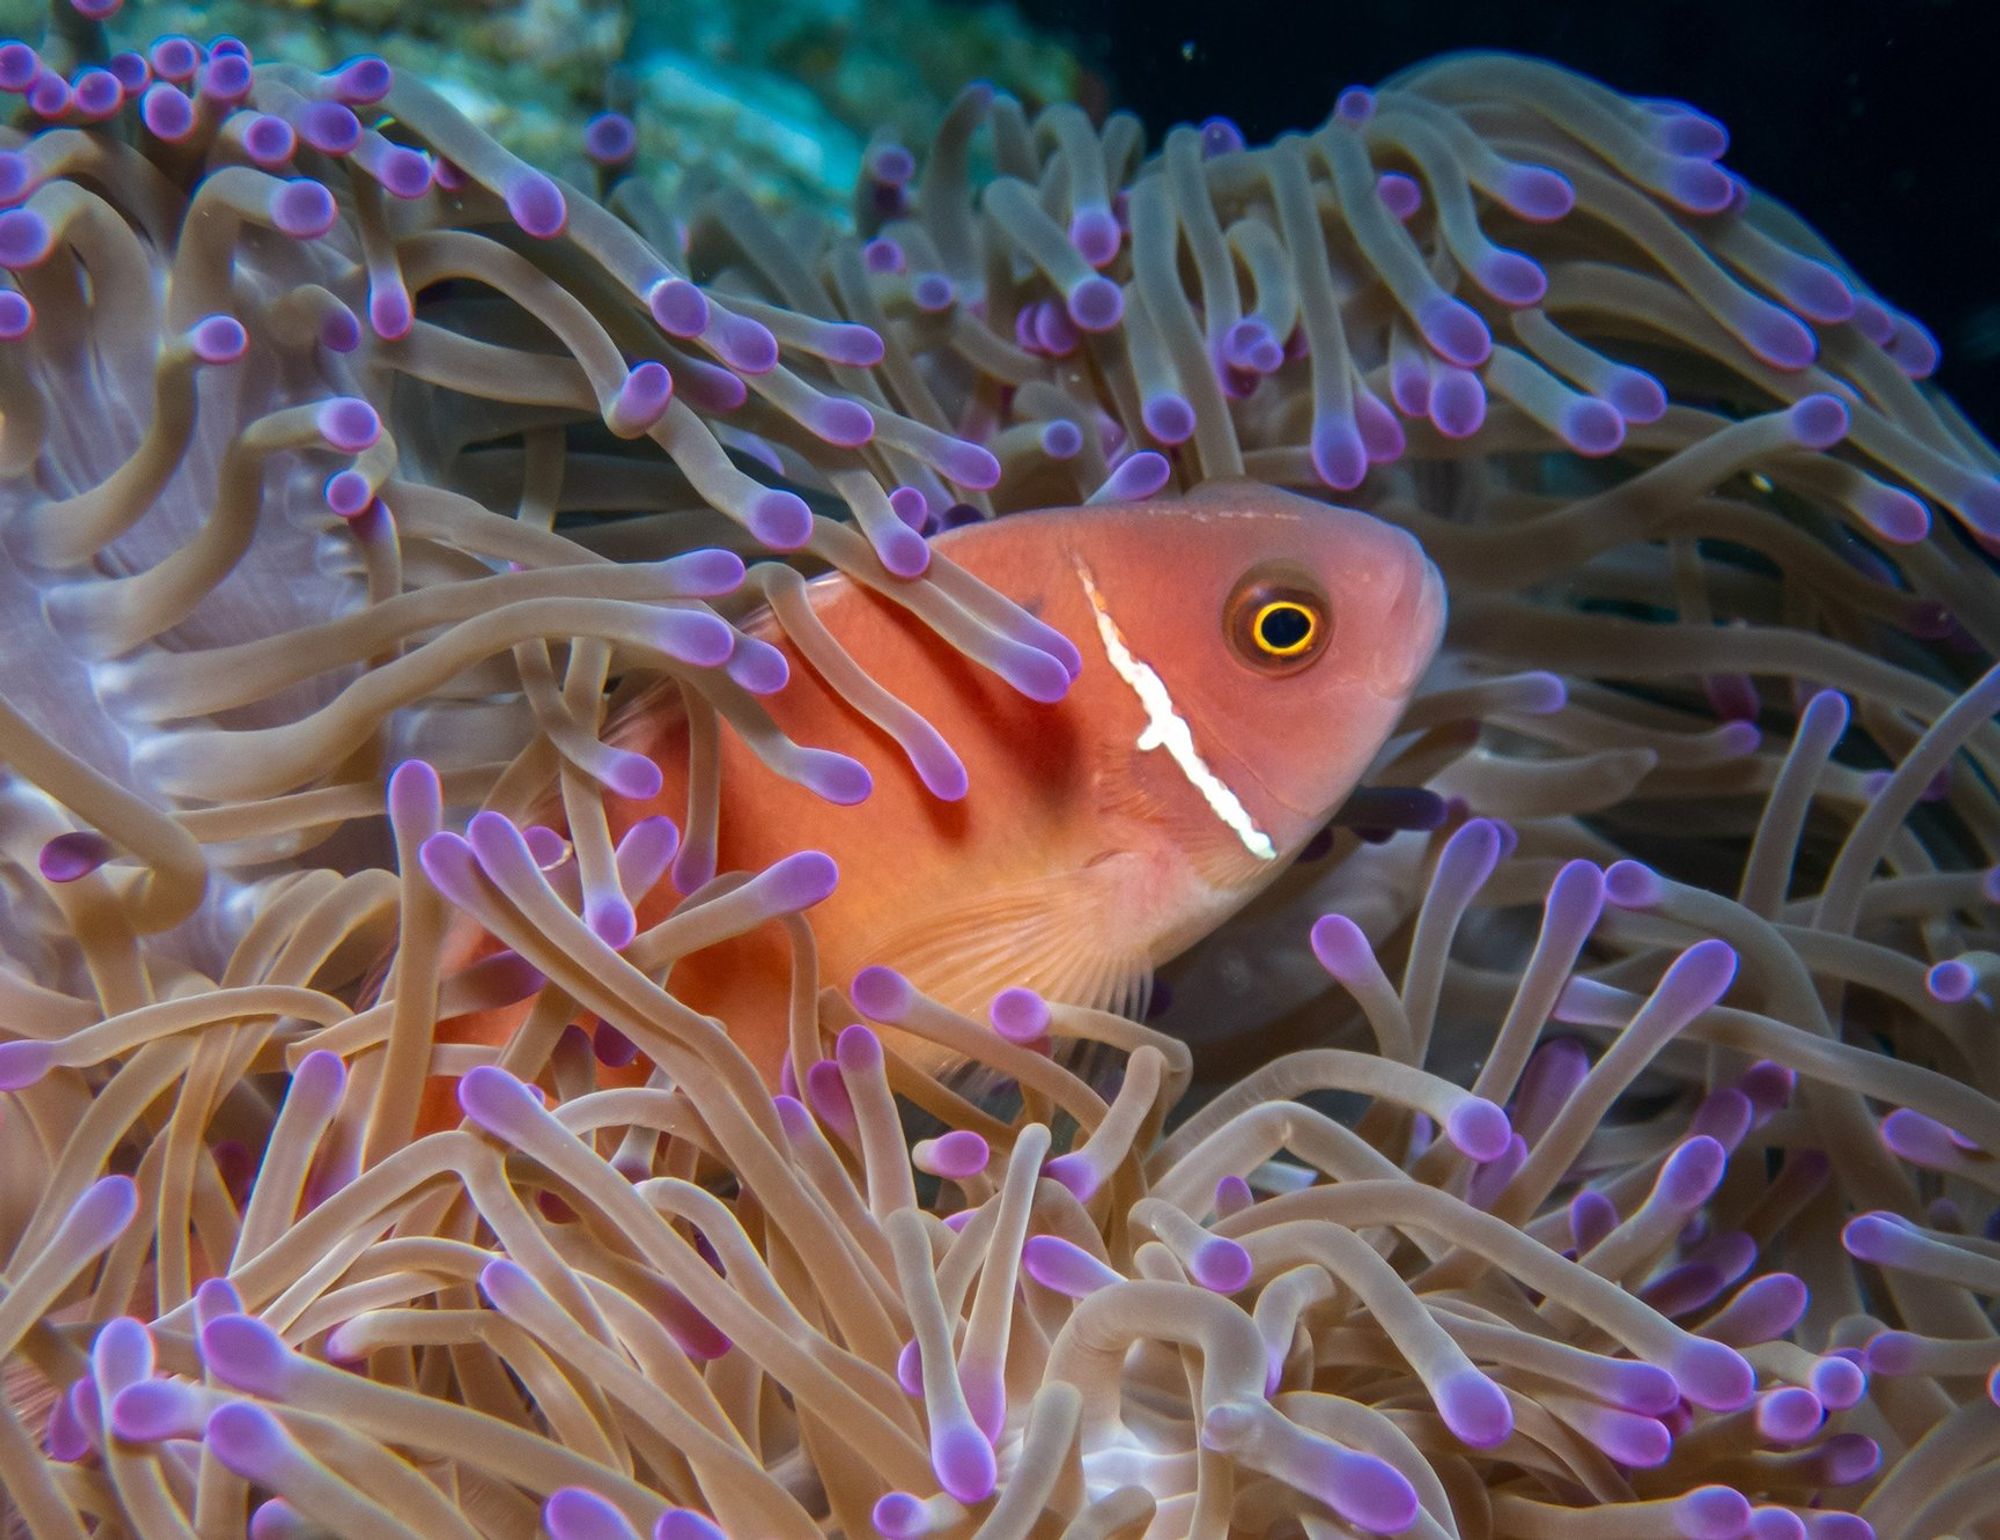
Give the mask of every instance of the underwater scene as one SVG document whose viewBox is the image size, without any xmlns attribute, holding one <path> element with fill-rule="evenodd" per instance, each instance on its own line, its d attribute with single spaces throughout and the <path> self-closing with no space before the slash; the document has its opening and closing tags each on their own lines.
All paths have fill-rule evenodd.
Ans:
<svg viewBox="0 0 2000 1540">
<path fill-rule="evenodd" d="M 2000 220 L 1983 5 L 1090 4 L 1088 0 L 0 0 L 0 1540 L 2000 1540 Z"/>
</svg>

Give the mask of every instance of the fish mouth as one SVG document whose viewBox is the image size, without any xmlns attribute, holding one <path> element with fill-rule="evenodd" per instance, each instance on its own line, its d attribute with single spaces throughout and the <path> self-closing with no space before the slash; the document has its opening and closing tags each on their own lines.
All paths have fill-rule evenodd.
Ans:
<svg viewBox="0 0 2000 1540">
<path fill-rule="evenodd" d="M 1411 692 L 1437 652 L 1443 633 L 1448 604 L 1444 581 L 1436 565 L 1419 553 L 1400 590 L 1387 608 L 1382 621 L 1384 640 L 1367 684 L 1370 692 L 1383 699 L 1401 699 Z"/>
</svg>

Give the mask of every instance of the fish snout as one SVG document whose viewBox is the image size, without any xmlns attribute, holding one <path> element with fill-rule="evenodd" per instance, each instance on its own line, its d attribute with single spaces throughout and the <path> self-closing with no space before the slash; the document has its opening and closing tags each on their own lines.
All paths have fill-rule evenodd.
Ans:
<svg viewBox="0 0 2000 1540">
<path fill-rule="evenodd" d="M 1383 699 L 1400 699 L 1409 695 L 1432 660 L 1441 641 L 1447 612 L 1447 597 L 1442 575 L 1412 536 L 1396 531 L 1406 549 L 1395 570 L 1397 574 L 1375 619 L 1374 649 L 1365 681 L 1372 692 Z"/>
</svg>

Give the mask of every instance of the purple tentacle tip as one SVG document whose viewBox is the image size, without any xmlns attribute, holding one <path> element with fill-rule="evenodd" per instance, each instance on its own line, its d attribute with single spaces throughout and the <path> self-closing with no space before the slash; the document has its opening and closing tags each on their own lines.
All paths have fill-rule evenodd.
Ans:
<svg viewBox="0 0 2000 1540">
<path fill-rule="evenodd" d="M 328 447 L 342 453 L 358 454 L 372 446 L 380 438 L 381 426 L 379 415 L 368 402 L 357 397 L 334 397 L 322 403 L 316 421 L 318 431 Z"/>
<path fill-rule="evenodd" d="M 871 1513 L 871 1521 L 877 1532 L 887 1540 L 915 1540 L 927 1532 L 922 1501 L 912 1494 L 904 1492 L 890 1492 L 877 1501 Z"/>
<path fill-rule="evenodd" d="M 1047 1003 L 1041 995 L 1025 987 L 1010 987 L 995 995 L 989 1006 L 989 1018 L 996 1033 L 1009 1041 L 1020 1043 L 1034 1042 L 1046 1036 L 1051 1020 L 1051 1014 Z"/>
<path fill-rule="evenodd" d="M 1413 1525 L 1419 1510 L 1419 1500 L 1413 1485 L 1393 1466 L 1376 1455 L 1344 1452 L 1326 1464 L 1320 1496 L 1334 1511 L 1361 1529 L 1383 1534 L 1397 1534 Z"/>
<path fill-rule="evenodd" d="M 294 126 L 300 138 L 313 149 L 327 155 L 340 156 L 352 152 L 361 140 L 361 125 L 353 110 L 338 102 L 329 100 L 307 102 L 296 116 Z"/>
<path fill-rule="evenodd" d="M 32 267 L 44 260 L 53 248 L 54 233 L 42 215 L 30 208 L 16 208 L 0 214 L 0 267 L 15 270 Z"/>
<path fill-rule="evenodd" d="M 830 897 L 837 887 L 839 877 L 838 866 L 831 857 L 819 851 L 804 851 L 783 858 L 768 867 L 759 877 L 759 883 L 769 883 L 773 902 L 783 911 L 796 911 L 811 907 Z"/>
<path fill-rule="evenodd" d="M 928 543 L 900 520 L 894 523 L 869 532 L 869 538 L 883 567 L 893 576 L 907 580 L 918 578 L 928 569 L 931 553 Z"/>
<path fill-rule="evenodd" d="M 852 323 L 828 325 L 824 331 L 828 361 L 850 367 L 867 368 L 879 363 L 885 355 L 885 345 L 880 334 L 870 326 Z"/>
<path fill-rule="evenodd" d="M 817 403 L 807 415 L 807 427 L 818 438 L 837 447 L 856 448 L 872 441 L 876 426 L 873 414 L 860 402 L 842 398 L 828 397 Z"/>
<path fill-rule="evenodd" d="M 27 336 L 33 329 L 35 318 L 34 308 L 26 297 L 13 290 L 0 291 L 0 341 L 15 341 Z"/>
<path fill-rule="evenodd" d="M 244 355 L 248 344 L 247 332 L 240 322 L 230 315 L 216 314 L 201 318 L 188 332 L 188 343 L 191 351 L 201 362 L 212 366 L 236 362 Z"/>
<path fill-rule="evenodd" d="M 819 1060 L 810 1065 L 807 1071 L 805 1088 L 807 1100 L 820 1121 L 828 1130 L 845 1138 L 852 1139 L 858 1130 L 850 1096 L 841 1077 L 838 1065 L 830 1060 Z"/>
<path fill-rule="evenodd" d="M 684 339 L 697 336 L 708 326 L 711 307 L 702 291 L 686 279 L 675 277 L 665 279 L 654 285 L 647 295 L 648 308 L 657 324 L 669 335 Z"/>
<path fill-rule="evenodd" d="M 1333 116 L 1340 122 L 1352 126 L 1357 126 L 1367 122 L 1374 114 L 1376 107 L 1375 94 L 1368 88 L 1356 85 L 1344 88 L 1337 97 Z"/>
<path fill-rule="evenodd" d="M 144 1444 L 169 1439 L 192 1439 L 200 1436 L 203 1420 L 201 1399 L 192 1386 L 177 1381 L 150 1379 L 130 1385 L 116 1393 L 110 1405 L 110 1427 L 121 1438 Z"/>
<path fill-rule="evenodd" d="M 846 755 L 826 750 L 807 748 L 797 751 L 795 759 L 795 777 L 798 782 L 826 801 L 842 806 L 851 806 L 867 800 L 873 789 L 872 775 L 860 762 Z"/>
<path fill-rule="evenodd" d="M 759 322 L 727 311 L 711 307 L 705 338 L 725 364 L 738 372 L 755 375 L 766 373 L 775 368 L 779 357 L 779 349 L 775 336 Z"/>
<path fill-rule="evenodd" d="M 986 447 L 963 440 L 948 440 L 939 458 L 938 469 L 954 484 L 976 491 L 988 490 L 997 485 L 1003 472 L 999 461 Z"/>
<path fill-rule="evenodd" d="M 1357 925 L 1345 915 L 1329 914 L 1315 922 L 1310 935 L 1310 945 L 1315 957 L 1331 976 L 1345 984 L 1367 976 L 1376 966 L 1371 944 Z"/>
<path fill-rule="evenodd" d="M 949 1132 L 930 1142 L 930 1162 L 935 1174 L 954 1180 L 960 1180 L 983 1172 L 990 1162 L 991 1154 L 987 1141 L 973 1130 L 957 1129 Z"/>
<path fill-rule="evenodd" d="M 637 129 L 631 118 L 621 112 L 607 111 L 594 116 L 586 122 L 583 132 L 583 143 L 586 154 L 598 165 L 610 167 L 624 164 L 632 159 L 637 147 Z"/>
<path fill-rule="evenodd" d="M 94 1252 L 107 1247 L 122 1233 L 136 1215 L 138 1203 L 137 1186 L 129 1176 L 115 1175 L 98 1179 L 75 1200 L 62 1224 L 63 1231 L 74 1231 Z"/>
<path fill-rule="evenodd" d="M 1663 1004 L 1690 1020 L 1719 1001 L 1733 982 L 1738 964 L 1738 955 L 1726 942 L 1712 938 L 1697 943 L 1685 951 L 1669 967 L 1656 992 Z"/>
<path fill-rule="evenodd" d="M 1687 1338 L 1678 1346 L 1668 1367 L 1688 1400 L 1705 1409 L 1730 1412 L 1748 1404 L 1755 1394 L 1756 1378 L 1754 1369 L 1741 1353 L 1724 1344 L 1697 1338 Z"/>
<path fill-rule="evenodd" d="M 1395 172 L 1384 172 L 1377 178 L 1377 192 L 1383 203 L 1398 220 L 1406 222 L 1414 216 L 1423 205 L 1422 184 L 1409 176 Z"/>
<path fill-rule="evenodd" d="M 73 102 L 79 114 L 93 122 L 101 121 L 115 112 L 122 103 L 123 90 L 118 78 L 107 69 L 99 67 L 85 67 L 77 72 L 72 82 Z"/>
<path fill-rule="evenodd" d="M 1421 306 L 1415 318 L 1420 331 L 1433 350 L 1450 363 L 1468 369 L 1484 363 L 1491 354 L 1492 342 L 1490 330 L 1474 310 L 1464 302 L 1436 293 Z"/>
<path fill-rule="evenodd" d="M 1087 204 L 1079 207 L 1072 218 L 1068 232 L 1071 245 L 1092 267 L 1102 269 L 1117 256 L 1122 236 L 1116 217 L 1108 206 L 1103 204 Z"/>
<path fill-rule="evenodd" d="M 71 92 L 68 84 L 61 75 L 45 68 L 36 77 L 25 95 L 29 111 L 44 119 L 57 119 L 69 110 L 71 103 Z"/>
<path fill-rule="evenodd" d="M 1931 996 L 1943 1003 L 1960 1003 L 1970 998 L 1977 988 L 1979 976 L 1973 968 L 1958 960 L 1948 960 L 1934 965 L 1926 975 L 1926 987 Z"/>
<path fill-rule="evenodd" d="M 1619 1221 L 1618 1209 L 1606 1195 L 1596 1189 L 1586 1188 L 1578 1192 L 1569 1204 L 1568 1217 L 1573 1245 L 1579 1255 L 1587 1252 L 1606 1237 Z"/>
<path fill-rule="evenodd" d="M 1035 1283 L 1067 1297 L 1079 1298 L 1121 1281 L 1120 1275 L 1088 1251 L 1054 1234 L 1029 1237 L 1022 1248 L 1022 1268 Z"/>
<path fill-rule="evenodd" d="M 1202 1287 L 1216 1293 L 1227 1295 L 1237 1293 L 1248 1285 L 1255 1273 L 1254 1263 L 1249 1253 L 1239 1242 L 1223 1237 L 1210 1235 L 1197 1245 L 1189 1259 L 1189 1275 Z"/>
<path fill-rule="evenodd" d="M 1455 1147 L 1472 1159 L 1484 1162 L 1497 1159 L 1506 1151 L 1513 1136 L 1511 1123 L 1503 1109 L 1487 1099 L 1469 1094 L 1459 1100 L 1448 1112 L 1444 1121 L 1445 1133 Z"/>
<path fill-rule="evenodd" d="M 322 496 L 329 510 L 344 519 L 355 519 L 367 510 L 374 500 L 375 492 L 367 477 L 351 468 L 331 475 L 323 486 Z"/>
<path fill-rule="evenodd" d="M 915 1003 L 915 990 L 901 974 L 885 966 L 871 965 L 860 970 L 851 981 L 849 994 L 857 1009 L 873 1020 L 890 1024 L 899 1023 Z"/>
<path fill-rule="evenodd" d="M 969 1422 L 945 1421 L 931 1429 L 931 1470 L 937 1475 L 938 1485 L 961 1503 L 981 1503 L 993 1495 L 993 1489 L 999 1480 L 999 1467 L 994 1458 L 992 1442 Z"/>
<path fill-rule="evenodd" d="M 899 243 L 886 237 L 879 237 L 868 242 L 863 249 L 864 266 L 869 273 L 896 274 L 904 272 L 907 265 L 906 257 Z"/>
<path fill-rule="evenodd" d="M 155 1352 L 153 1339 L 147 1326 L 136 1318 L 120 1317 L 106 1323 L 91 1346 L 92 1373 L 104 1394 L 114 1395 L 123 1388 L 151 1377 L 155 1369 Z"/>
<path fill-rule="evenodd" d="M 1756 1402 L 1755 1421 L 1759 1433 L 1768 1441 L 1779 1444 L 1798 1444 L 1816 1432 L 1825 1420 L 1825 1408 L 1813 1392 L 1802 1387 L 1784 1386 L 1763 1395 Z"/>
<path fill-rule="evenodd" d="M 1051 704 L 1064 698 L 1074 677 L 1067 668 L 1064 660 L 1032 643 L 1016 642 L 1008 645 L 992 666 L 1008 684 L 1028 698 L 1042 704 Z"/>
<path fill-rule="evenodd" d="M 1672 1507 L 1672 1519 L 1679 1534 L 1686 1540 L 1736 1540 L 1743 1535 L 1750 1521 L 1751 1505 L 1747 1498 L 1732 1487 L 1715 1485 L 1698 1488 L 1675 1501 Z"/>
<path fill-rule="evenodd" d="M 1825 393 L 1814 393 L 1798 400 L 1787 410 L 1788 427 L 1795 440 L 1803 447 L 1818 450 L 1831 448 L 1845 438 L 1852 418 L 1847 407 L 1838 397 Z"/>
<path fill-rule="evenodd" d="M 294 1456 L 294 1446 L 274 1415 L 261 1406 L 246 1402 L 230 1402 L 216 1409 L 207 1420 L 203 1440 L 225 1467 L 247 1480 L 269 1482 Z"/>
<path fill-rule="evenodd" d="M 626 438 L 636 437 L 649 431 L 665 414 L 673 398 L 674 381 L 666 366 L 657 361 L 647 360 L 634 366 L 620 387 L 605 418 L 613 433 Z"/>
<path fill-rule="evenodd" d="M 197 1338 L 202 1362 L 224 1385 L 253 1394 L 274 1398 L 281 1397 L 299 1362 L 277 1331 L 262 1319 L 247 1315 L 220 1316 L 201 1328 Z"/>
<path fill-rule="evenodd" d="M 1626 420 L 1609 402 L 1592 397 L 1573 397 L 1565 403 L 1560 415 L 1560 432 L 1565 441 L 1579 454 L 1586 457 L 1599 457 L 1614 452 L 1624 442 Z"/>
<path fill-rule="evenodd" d="M 196 1289 L 195 1301 L 197 1319 L 201 1326 L 222 1316 L 243 1313 L 243 1304 L 239 1291 L 228 1279 L 219 1277 L 206 1280 Z"/>
<path fill-rule="evenodd" d="M 1356 423 L 1351 416 L 1328 416 L 1314 423 L 1310 440 L 1309 453 L 1314 472 L 1324 484 L 1338 491 L 1352 491 L 1365 478 L 1368 467 L 1368 455 Z"/>
<path fill-rule="evenodd" d="M 1465 439 L 1475 434 L 1484 423 L 1487 409 L 1487 395 L 1479 377 L 1466 369 L 1447 368 L 1438 371 L 1430 391 L 1428 415 L 1439 433 L 1449 439 Z"/>
<path fill-rule="evenodd" d="M 620 893 L 601 893 L 591 897 L 585 904 L 585 920 L 592 932 L 612 950 L 621 951 L 630 944 L 637 932 L 636 915 L 629 901 Z"/>
<path fill-rule="evenodd" d="M 552 1493 L 543 1507 L 543 1522 L 552 1540 L 639 1540 L 638 1533 L 615 1507 L 597 1494 L 581 1487 L 565 1487 Z"/>
<path fill-rule="evenodd" d="M 1723 1145 L 1714 1138 L 1701 1134 L 1686 1141 L 1675 1149 L 1662 1166 L 1655 1188 L 1665 1202 L 1678 1209 L 1693 1209 L 1708 1199 L 1722 1180 L 1729 1156 Z"/>
<path fill-rule="evenodd" d="M 1480 286 L 1502 304 L 1519 307 L 1537 304 L 1547 292 L 1548 282 L 1546 272 L 1539 263 L 1517 252 L 1495 249 L 1483 257 L 1475 266 L 1473 275 Z"/>
<path fill-rule="evenodd" d="M 1100 276 L 1091 276 L 1078 283 L 1066 296 L 1066 310 L 1072 322 L 1083 332 L 1098 333 L 1112 330 L 1122 321 L 1125 305 L 1123 289 L 1114 281 Z"/>
<path fill-rule="evenodd" d="M 1899 369 L 1910 379 L 1925 380 L 1935 373 L 1941 361 L 1941 349 L 1934 334 L 1920 322 L 1906 314 L 1898 313 L 1895 317 L 1895 327 L 1886 349 Z"/>
<path fill-rule="evenodd" d="M 1511 1406 L 1503 1389 L 1484 1373 L 1468 1368 L 1448 1374 L 1436 1388 L 1436 1404 L 1441 1418 L 1456 1437 L 1473 1448 L 1491 1448 L 1505 1442 L 1512 1434 L 1514 1423 Z"/>
<path fill-rule="evenodd" d="M 678 593 L 688 597 L 716 597 L 736 592 L 744 580 L 746 569 L 742 559 L 734 553 L 720 548 L 698 549 L 662 563 Z"/>
<path fill-rule="evenodd" d="M 510 215 L 524 232 L 537 239 L 549 239 L 561 234 L 567 224 L 568 212 L 564 196 L 552 179 L 537 171 L 522 166 L 507 177 L 501 190 Z"/>
<path fill-rule="evenodd" d="M 670 1508 L 656 1520 L 651 1540 L 727 1540 L 724 1531 L 709 1517 L 691 1509 Z"/>
<path fill-rule="evenodd" d="M 377 55 L 363 54 L 349 59 L 325 76 L 326 83 L 336 98 L 351 105 L 370 105 L 383 99 L 393 86 L 393 70 L 387 61 Z"/>
<path fill-rule="evenodd" d="M 306 1055 L 295 1071 L 286 1092 L 287 1104 L 298 1103 L 315 1120 L 329 1116 L 345 1092 L 347 1077 L 346 1065 L 339 1055 L 329 1050 L 321 1049 Z"/>
<path fill-rule="evenodd" d="M 1786 371 L 1803 370 L 1817 358 L 1818 343 L 1811 329 L 1788 312 L 1778 307 L 1757 302 L 1743 318 L 1743 340 L 1754 354 L 1772 367 Z"/>
<path fill-rule="evenodd" d="M 0 1091 L 18 1091 L 34 1085 L 46 1076 L 55 1065 L 55 1044 L 39 1039 L 20 1039 L 0 1044 Z"/>
<path fill-rule="evenodd" d="M 238 102 L 248 94 L 253 78 L 249 59 L 242 53 L 226 53 L 212 45 L 210 57 L 200 72 L 198 89 L 201 95 L 223 103 Z"/>
<path fill-rule="evenodd" d="M 836 1061 L 842 1071 L 859 1075 L 872 1075 L 880 1072 L 885 1064 L 880 1036 L 868 1027 L 857 1023 L 844 1028 L 836 1038 Z"/>
<path fill-rule="evenodd" d="M 1164 456 L 1149 450 L 1142 450 L 1129 455 L 1115 467 L 1096 495 L 1099 500 L 1114 502 L 1141 501 L 1151 497 L 1165 486 L 1171 475 L 1171 465 Z"/>
<path fill-rule="evenodd" d="M 1162 444 L 1177 445 L 1185 442 L 1194 435 L 1196 424 L 1194 409 L 1184 397 L 1176 393 L 1162 393 L 1149 398 L 1142 407 L 1142 420 L 1149 435 Z"/>
<path fill-rule="evenodd" d="M 1229 118 L 1217 116 L 1205 120 L 1200 127 L 1204 159 L 1245 150 L 1247 141 L 1240 128 Z"/>
<path fill-rule="evenodd" d="M 1624 860 L 1613 863 L 1604 873 L 1604 899 L 1615 907 L 1623 909 L 1649 908 L 1659 903 L 1665 895 L 1665 886 L 1658 874 L 1644 864 L 1634 861 Z"/>
<path fill-rule="evenodd" d="M 784 688 L 789 679 L 789 665 L 783 653 L 771 645 L 751 636 L 738 634 L 736 646 L 727 663 L 726 672 L 731 679 L 753 695 L 768 696 Z"/>
<path fill-rule="evenodd" d="M 17 94 L 26 91 L 35 81 L 42 67 L 38 53 L 31 45 L 19 40 L 10 40 L 0 45 L 0 91 Z"/>
<path fill-rule="evenodd" d="M 79 880 L 102 867 L 115 853 L 114 846 L 95 830 L 79 830 L 56 836 L 44 843 L 37 857 L 38 870 L 47 881 L 60 884 Z"/>
<path fill-rule="evenodd" d="M 442 794 L 441 781 L 435 768 L 422 759 L 409 759 L 400 763 L 390 777 L 387 802 L 389 815 L 396 824 L 414 827 L 435 826 L 442 812 Z"/>
<path fill-rule="evenodd" d="M 947 310 L 956 302 L 957 294 L 956 286 L 948 276 L 937 272 L 927 272 L 917 276 L 912 285 L 912 298 L 918 309 L 924 312 L 934 314 Z"/>
<path fill-rule="evenodd" d="M 747 522 L 752 533 L 769 548 L 782 551 L 795 550 L 805 545 L 812 535 L 812 514 L 807 504 L 794 493 L 766 488 L 753 496 L 748 507 Z"/>
</svg>

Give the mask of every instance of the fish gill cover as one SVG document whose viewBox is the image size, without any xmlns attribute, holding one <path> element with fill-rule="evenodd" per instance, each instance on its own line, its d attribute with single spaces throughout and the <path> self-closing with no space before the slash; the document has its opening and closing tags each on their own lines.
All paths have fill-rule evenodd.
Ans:
<svg viewBox="0 0 2000 1540">
<path fill-rule="evenodd" d="M 0 512 L 10 635 L 0 716 L 0 1003 L 0 1498 L 27 1535 L 961 1536 L 1935 1537 L 1992 1534 L 2000 1469 L 1995 1012 L 2000 490 L 1994 450 L 1924 381 L 1937 348 L 1797 217 L 1729 172 L 1722 124 L 1519 57 L 1456 55 L 1341 94 L 1322 128 L 1253 148 L 1224 120 L 1176 130 L 1150 154 L 1134 121 L 967 87 L 927 145 L 878 141 L 864 157 L 853 232 L 815 236 L 726 188 L 664 208 L 631 179 L 584 188 L 521 162 L 415 74 L 360 56 L 315 73 L 217 37 L 114 48 L 91 4 L 0 50 L 11 112 L 0 157 Z M 612 819 L 641 769 L 601 738 L 609 682 L 673 681 L 699 765 L 738 733 L 776 779 L 824 780 L 831 762 L 771 728 L 733 551 L 870 586 L 1010 687 L 1059 694 L 1070 645 L 928 544 L 938 527 L 1093 499 L 1169 521 L 1199 484 L 1236 476 L 1363 508 L 1420 538 L 1451 591 L 1445 650 L 1370 772 L 1378 828 L 1344 825 L 1212 944 L 1171 1015 L 1207 1017 L 1200 1064 L 1182 1034 L 1014 989 L 967 1017 L 878 968 L 816 988 L 809 873 L 709 875 L 657 926 L 609 938 L 583 914 L 669 882 L 666 831 L 614 846 Z M 797 972 L 793 1079 L 775 1097 L 718 1027 L 672 994 L 685 950 L 774 922 Z M 795 607 L 778 626 L 854 708 L 919 759 L 935 738 Z M 498 1048 L 439 1040 L 439 1022 L 507 1002 L 526 1010 Z M 885 1027 L 977 1065 L 987 1098 L 914 1069 Z M 452 973 L 441 938 L 476 921 L 506 948 Z M 713 842 L 717 784 L 695 772 L 681 837 Z M 417 1136 L 425 1078 L 451 1083 L 462 1122 Z M 642 1085 L 601 1089 L 600 1060 L 649 1063 Z M 566 834 L 527 818 L 559 780 Z"/>
</svg>

